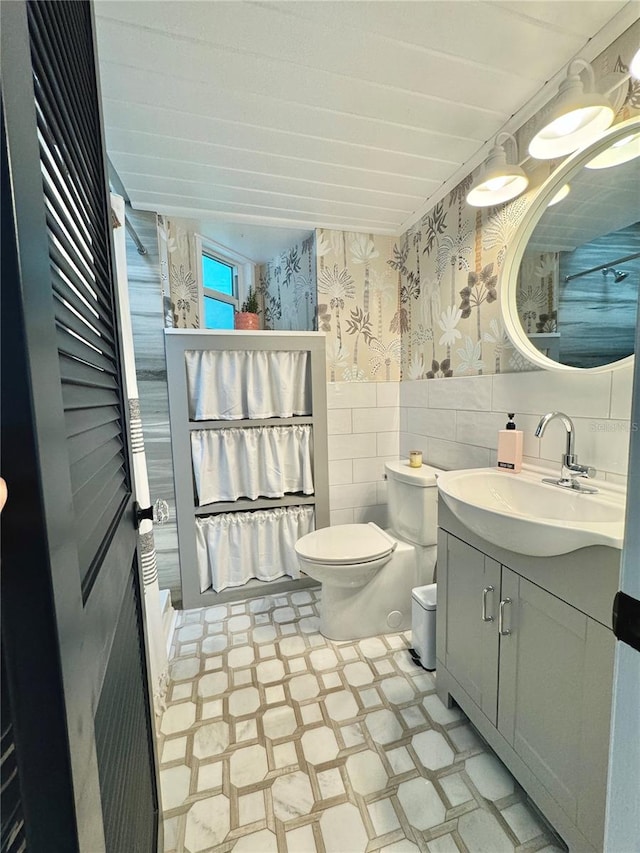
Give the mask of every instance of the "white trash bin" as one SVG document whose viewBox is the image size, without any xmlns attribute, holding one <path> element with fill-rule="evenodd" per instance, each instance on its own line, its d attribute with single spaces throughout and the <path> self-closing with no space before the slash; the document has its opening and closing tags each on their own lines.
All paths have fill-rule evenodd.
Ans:
<svg viewBox="0 0 640 853">
<path fill-rule="evenodd" d="M 413 648 L 419 657 L 420 663 L 426 670 L 432 671 L 436 669 L 436 619 L 437 585 L 436 583 L 414 588 L 412 592 L 412 638 Z"/>
</svg>

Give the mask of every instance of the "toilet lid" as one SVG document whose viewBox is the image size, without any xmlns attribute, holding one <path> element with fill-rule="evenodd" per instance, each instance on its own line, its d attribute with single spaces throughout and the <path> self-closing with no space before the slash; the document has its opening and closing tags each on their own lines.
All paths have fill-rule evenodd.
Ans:
<svg viewBox="0 0 640 853">
<path fill-rule="evenodd" d="M 396 541 L 374 524 L 344 524 L 320 529 L 307 534 L 297 541 L 295 548 L 298 555 L 312 562 L 340 565 L 371 561 L 389 554 L 396 546 Z"/>
</svg>

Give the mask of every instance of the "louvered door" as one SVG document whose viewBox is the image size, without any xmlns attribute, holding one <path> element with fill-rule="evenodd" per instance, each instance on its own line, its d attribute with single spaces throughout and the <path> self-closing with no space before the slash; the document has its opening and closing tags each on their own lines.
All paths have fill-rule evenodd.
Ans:
<svg viewBox="0 0 640 853">
<path fill-rule="evenodd" d="M 2 409 L 3 473 L 9 484 L 9 500 L 3 516 L 3 638 L 12 697 L 27 843 L 32 850 L 92 853 L 150 853 L 157 844 L 157 788 L 135 531 L 112 258 L 111 225 L 94 49 L 92 12 L 88 2 L 22 2 L 2 3 L 3 155 L 7 154 L 7 180 L 3 181 L 3 245 L 14 249 L 3 263 Z"/>
<path fill-rule="evenodd" d="M 85 40 L 91 32 L 89 4 L 72 2 L 59 4 L 29 3 L 28 11 L 41 166 L 45 202 L 58 354 L 71 475 L 76 536 L 83 588 L 86 596 L 99 566 L 102 548 L 130 493 L 122 430 L 123 417 L 116 351 L 115 307 L 113 299 L 103 161 L 92 54 L 68 49 L 74 39 Z"/>
</svg>

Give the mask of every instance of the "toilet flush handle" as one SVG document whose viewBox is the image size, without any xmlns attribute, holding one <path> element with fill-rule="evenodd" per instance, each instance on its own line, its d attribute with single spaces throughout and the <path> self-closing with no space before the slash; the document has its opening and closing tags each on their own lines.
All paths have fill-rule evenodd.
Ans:
<svg viewBox="0 0 640 853">
<path fill-rule="evenodd" d="M 385 531 L 373 522 L 367 523 L 376 530 L 380 534 L 385 538 L 386 538 L 391 546 L 392 551 L 396 549 L 398 543 L 396 539 L 391 536 Z"/>
</svg>

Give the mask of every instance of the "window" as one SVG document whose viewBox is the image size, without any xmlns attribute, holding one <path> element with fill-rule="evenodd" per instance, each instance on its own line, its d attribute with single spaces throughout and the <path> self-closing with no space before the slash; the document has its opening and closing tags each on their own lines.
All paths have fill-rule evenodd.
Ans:
<svg viewBox="0 0 640 853">
<path fill-rule="evenodd" d="M 197 255 L 201 260 L 198 272 L 198 282 L 200 298 L 200 309 L 201 327 L 209 329 L 234 329 L 234 312 L 239 310 L 241 303 L 246 299 L 249 290 L 256 280 L 256 265 L 251 259 L 224 245 L 196 233 L 195 240 Z"/>
<path fill-rule="evenodd" d="M 202 252 L 202 277 L 204 308 L 203 319 L 205 328 L 212 329 L 234 329 L 234 311 L 238 309 L 237 288 L 237 272 L 234 266 L 218 258 Z"/>
</svg>

